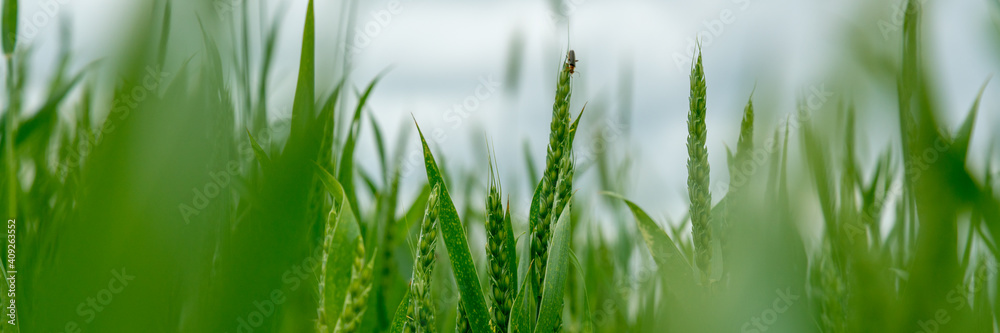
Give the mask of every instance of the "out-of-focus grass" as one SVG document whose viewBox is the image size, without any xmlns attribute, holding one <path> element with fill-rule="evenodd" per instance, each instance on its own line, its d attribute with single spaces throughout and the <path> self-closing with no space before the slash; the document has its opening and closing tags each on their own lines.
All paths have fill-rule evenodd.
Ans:
<svg viewBox="0 0 1000 333">
<path fill-rule="evenodd" d="M 799 98 L 800 108 L 772 129 L 752 117 L 776 111 L 749 107 L 729 165 L 729 188 L 708 187 L 711 196 L 696 221 L 697 245 L 688 216 L 673 223 L 655 220 L 662 210 L 628 201 L 626 180 L 643 178 L 630 168 L 636 142 L 624 133 L 568 118 L 569 77 L 560 83 L 552 129 L 565 132 L 554 135 L 545 160 L 527 153 L 523 161 L 495 160 L 513 167 L 527 166 L 526 178 L 502 181 L 537 186 L 528 220 L 509 215 L 510 206 L 528 198 L 508 198 L 504 226 L 514 261 L 510 263 L 513 304 L 507 323 L 488 308 L 496 303 L 485 263 L 472 254 L 484 253 L 485 208 L 481 206 L 491 170 L 453 170 L 424 143 L 427 183 L 408 196 L 399 187 L 406 141 L 385 143 L 386 131 L 367 111 L 367 101 L 378 98 L 377 76 L 359 84 L 345 77 L 348 51 L 338 50 L 336 75 L 318 74 L 316 63 L 331 58 L 314 48 L 317 37 L 348 38 L 345 31 L 317 32 L 316 20 L 351 18 L 313 11 L 311 0 L 305 16 L 290 120 L 268 121 L 274 51 L 283 11 L 263 1 L 258 19 L 244 5 L 222 17 L 201 9 L 188 16 L 189 2 L 158 1 L 119 53 L 123 61 L 97 63 L 72 71 L 73 54 L 65 37 L 41 106 L 30 110 L 22 103 L 34 53 L 15 38 L 17 0 L 3 0 L 4 68 L 0 215 L 16 221 L 16 259 L 3 272 L 16 277 L 18 325 L 3 324 L 3 332 L 302 332 L 354 328 L 359 331 L 398 331 L 412 321 L 406 315 L 412 303 L 433 311 L 437 330 L 452 330 L 459 320 L 478 333 L 499 325 L 512 331 L 628 332 L 994 332 L 1000 307 L 995 307 L 1000 211 L 992 165 L 976 169 L 968 164 L 970 154 L 992 154 L 969 148 L 974 131 L 981 91 L 958 129 L 943 126 L 933 84 L 922 61 L 919 2 L 909 2 L 899 35 L 902 47 L 888 59 L 858 50 L 866 64 L 900 64 L 881 67 L 898 108 L 891 110 L 901 129 L 885 147 L 871 147 L 858 132 L 861 110 L 850 99 L 808 92 Z M 434 268 L 427 276 L 433 301 L 414 303 L 409 284 L 421 225 L 432 186 L 439 186 L 439 246 L 429 249 Z M 638 121 L 628 100 L 633 88 L 621 86 L 617 125 Z M 589 208 L 583 191 L 597 192 L 571 180 L 591 176 L 598 178 L 601 209 Z M 522 62 L 515 37 L 508 77 L 518 77 Z M 366 169 L 354 161 L 355 153 L 377 155 L 378 169 Z M 573 146 L 574 136 L 607 144 L 596 152 Z M 106 72 L 118 76 L 110 95 L 95 76 Z M 376 141 L 375 152 L 354 151 L 361 139 Z M 859 146 L 880 152 L 872 162 L 859 157 Z M 171 43 L 199 40 L 193 53 Z M 337 320 L 359 314 L 358 327 Z M 702 194 L 708 180 L 691 183 Z M 176 27 L 199 27 L 193 34 Z"/>
</svg>

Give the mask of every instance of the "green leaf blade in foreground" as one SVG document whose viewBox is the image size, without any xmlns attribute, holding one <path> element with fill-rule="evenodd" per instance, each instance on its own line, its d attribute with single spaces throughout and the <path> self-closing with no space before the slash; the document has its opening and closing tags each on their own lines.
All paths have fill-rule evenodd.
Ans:
<svg viewBox="0 0 1000 333">
<path fill-rule="evenodd" d="M 439 205 L 439 226 L 448 254 L 453 266 L 454 275 L 459 288 L 461 299 L 466 309 L 469 323 L 475 333 L 489 333 L 489 315 L 476 269 L 466 237 L 465 231 L 437 165 L 419 127 L 417 127 L 424 153 L 426 170 L 428 182 L 432 187 L 436 184 L 440 184 L 441 191 Z"/>
<path fill-rule="evenodd" d="M 360 228 L 348 203 L 343 188 L 327 170 L 317 166 L 319 177 L 333 198 L 335 204 L 328 217 L 328 221 L 331 225 L 331 233 L 332 241 L 323 241 L 330 246 L 327 252 L 329 256 L 326 263 L 327 271 L 325 290 L 326 301 L 325 308 L 328 318 L 335 320 L 340 317 L 351 279 L 351 270 L 355 255 L 355 250 L 360 239 Z"/>
<path fill-rule="evenodd" d="M 570 246 L 570 228 L 569 218 L 571 205 L 567 204 L 559 216 L 553 231 L 553 237 L 550 246 L 542 292 L 542 296 L 534 332 L 553 332 L 561 318 L 564 299 L 564 291 L 568 273 Z"/>
</svg>

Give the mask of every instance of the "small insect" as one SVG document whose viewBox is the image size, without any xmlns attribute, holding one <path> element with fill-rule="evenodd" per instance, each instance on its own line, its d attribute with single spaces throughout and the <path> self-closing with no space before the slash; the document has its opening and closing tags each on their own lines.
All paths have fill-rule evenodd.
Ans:
<svg viewBox="0 0 1000 333">
<path fill-rule="evenodd" d="M 569 71 L 570 75 L 575 73 L 575 68 L 577 60 L 575 56 L 575 51 L 573 50 L 569 50 L 568 52 L 567 65 L 569 67 Z"/>
</svg>

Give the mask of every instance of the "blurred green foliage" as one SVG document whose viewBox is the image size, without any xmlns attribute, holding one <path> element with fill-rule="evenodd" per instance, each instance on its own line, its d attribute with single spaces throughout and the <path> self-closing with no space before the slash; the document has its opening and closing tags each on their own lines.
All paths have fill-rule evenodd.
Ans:
<svg viewBox="0 0 1000 333">
<path fill-rule="evenodd" d="M 607 140 L 622 135 L 621 129 L 594 130 L 593 139 L 610 144 L 576 165 L 566 161 L 569 179 L 593 172 L 604 194 L 597 202 L 607 215 L 569 203 L 577 194 L 541 200 L 536 190 L 528 219 L 506 214 L 517 247 L 516 296 L 509 323 L 496 323 L 488 313 L 493 301 L 481 249 L 483 208 L 487 170 L 450 170 L 421 138 L 428 181 L 412 195 L 399 192 L 405 141 L 387 147 L 383 129 L 369 113 L 367 101 L 377 97 L 378 76 L 358 88 L 347 74 L 350 52 L 337 50 L 335 75 L 317 75 L 317 59 L 330 60 L 315 49 L 317 35 L 348 40 L 347 31 L 321 35 L 314 23 L 322 19 L 351 20 L 348 9 L 339 18 L 314 12 L 311 0 L 305 16 L 291 119 L 269 121 L 274 51 L 284 10 L 261 0 L 260 18 L 251 18 L 248 2 L 223 8 L 195 1 L 152 0 L 115 58 L 71 71 L 68 30 L 64 29 L 54 74 L 38 108 L 23 105 L 34 51 L 17 40 L 17 0 L 2 1 L 4 73 L 0 215 L 10 218 L 16 240 L 16 260 L 6 260 L 5 276 L 16 276 L 17 325 L 2 324 L 3 332 L 286 332 L 333 331 L 345 310 L 361 315 L 359 331 L 400 331 L 404 325 L 416 237 L 432 185 L 441 185 L 438 258 L 431 280 L 438 330 L 454 330 L 462 301 L 463 321 L 475 333 L 503 326 L 514 332 L 562 330 L 573 332 L 994 332 L 998 317 L 1000 210 L 992 165 L 977 169 L 969 165 L 970 148 L 982 90 L 958 129 L 944 126 L 921 48 L 922 1 L 907 1 L 900 31 L 902 49 L 888 60 L 862 52 L 863 64 L 879 66 L 895 79 L 885 83 L 897 104 L 893 112 L 901 130 L 871 164 L 859 160 L 858 112 L 851 100 L 815 92 L 800 97 L 798 110 L 771 131 L 755 128 L 753 105 L 748 104 L 735 153 L 730 155 L 728 189 L 710 187 L 709 230 L 696 248 L 689 218 L 661 222 L 625 196 L 634 158 L 630 140 Z M 540 204 L 552 204 L 546 256 L 530 254 Z M 543 188 L 548 170 L 525 148 L 526 179 L 505 180 Z M 370 137 L 376 143 L 379 169 L 370 171 L 354 161 L 358 141 Z M 580 123 L 554 117 L 552 126 L 570 132 L 568 141 L 551 142 L 569 154 Z M 522 37 L 513 38 L 508 77 L 520 78 Z M 631 122 L 631 84 L 622 84 L 619 120 Z M 348 288 L 359 283 L 359 262 L 368 268 L 369 284 Z M 100 74 L 115 76 L 110 94 L 104 93 Z M 365 300 L 348 299 L 349 292 L 367 289 Z M 546 185 L 558 189 L 576 190 L 569 182 Z M 461 195 L 465 206 L 456 207 L 452 195 Z M 578 136 L 589 136 L 586 118 Z M 418 142 L 403 129 L 402 140 Z M 819 226 L 819 238 L 808 235 Z"/>
</svg>

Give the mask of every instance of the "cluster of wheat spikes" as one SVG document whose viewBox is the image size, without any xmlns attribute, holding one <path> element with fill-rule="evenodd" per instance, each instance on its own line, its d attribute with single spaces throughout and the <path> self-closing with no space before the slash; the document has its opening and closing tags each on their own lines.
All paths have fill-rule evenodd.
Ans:
<svg viewBox="0 0 1000 333">
<path fill-rule="evenodd" d="M 800 107 L 769 133 L 754 117 L 775 112 L 777 96 L 751 90 L 725 168 L 730 177 L 728 190 L 711 187 L 707 115 L 740 114 L 707 102 L 706 66 L 699 51 L 691 66 L 687 121 L 687 218 L 660 222 L 624 196 L 640 171 L 629 166 L 637 147 L 570 113 L 575 52 L 559 60 L 545 164 L 536 166 L 530 148 L 524 151 L 528 182 L 516 179 L 502 186 L 496 153 L 472 168 L 440 168 L 419 127 L 405 122 L 393 147 L 368 103 L 381 76 L 359 85 L 347 74 L 352 50 L 316 48 L 316 35 L 328 36 L 344 46 L 351 35 L 346 23 L 331 33 L 317 31 L 313 0 L 298 16 L 305 17 L 289 118 L 273 120 L 280 91 L 272 70 L 284 15 L 268 0 L 247 0 L 218 14 L 188 1 L 154 0 L 115 55 L 117 61 L 78 66 L 69 22 L 61 21 L 56 63 L 36 65 L 42 57 L 18 34 L 19 0 L 0 0 L 4 83 L 0 135 L 0 213 L 16 236 L 16 258 L 0 265 L 4 290 L 16 289 L 15 299 L 2 292 L 2 304 L 17 301 L 17 320 L 0 322 L 0 332 L 434 332 L 517 333 L 584 332 L 995 332 L 1000 325 L 997 284 L 1000 261 L 1000 206 L 994 152 L 972 144 L 985 83 L 956 130 L 947 126 L 922 59 L 919 0 L 907 1 L 896 51 L 862 62 L 864 87 L 877 86 L 897 107 L 871 110 L 839 93 L 800 96 Z M 883 147 L 861 141 L 868 116 L 879 111 L 898 121 L 899 133 Z M 426 180 L 407 194 L 404 166 L 412 127 L 419 133 Z M 607 146 L 591 158 L 574 160 L 574 136 L 592 128 Z M 510 192 L 509 183 L 530 183 L 534 188 L 529 207 L 511 207 Z M 375 166 L 354 162 L 361 141 L 372 140 Z M 595 171 L 607 196 L 594 206 L 587 178 Z M 624 91 L 617 119 L 630 119 L 630 91 Z M 339 22 L 350 22 L 354 4 L 345 0 Z M 37 66 L 53 67 L 50 83 L 37 78 Z M 116 72 L 113 86 L 100 78 Z M 510 212 L 527 209 L 526 219 Z M 670 109 L 685 110 L 682 99 Z"/>
<path fill-rule="evenodd" d="M 440 227 L 453 267 L 461 296 L 456 309 L 456 330 L 462 332 L 549 332 L 560 331 L 562 326 L 563 298 L 566 283 L 569 244 L 568 223 L 574 171 L 572 154 L 573 140 L 580 118 L 572 122 L 569 114 L 570 82 L 573 63 L 571 57 L 567 57 L 558 76 L 546 166 L 543 178 L 536 189 L 530 210 L 530 237 L 526 244 L 529 257 L 525 281 L 518 286 L 517 253 L 509 206 L 504 209 L 501 197 L 500 182 L 490 157 L 490 174 L 485 203 L 486 248 L 489 304 L 487 306 L 469 251 L 463 225 L 459 219 L 435 160 L 421 133 L 428 181 L 435 188 L 432 195 L 439 201 Z M 424 284 L 420 266 L 414 267 L 414 276 L 408 296 L 409 306 L 405 312 L 397 310 L 394 322 L 411 331 L 416 327 L 427 327 L 427 323 L 415 318 L 414 304 L 418 304 L 423 292 L 415 286 Z"/>
<path fill-rule="evenodd" d="M 461 297 L 456 308 L 456 332 L 550 332 L 561 331 L 564 293 L 569 260 L 569 215 L 574 169 L 572 155 L 572 145 L 580 117 L 571 123 L 569 113 L 571 58 L 567 57 L 557 80 L 556 101 L 553 107 L 552 131 L 545 176 L 537 186 L 530 210 L 530 237 L 527 241 L 529 260 L 524 281 L 518 282 L 518 259 L 509 206 L 504 208 L 501 196 L 501 187 L 492 155 L 489 160 L 490 175 L 485 201 L 485 217 L 488 291 L 485 299 L 469 250 L 464 227 L 460 221 L 435 160 L 421 133 L 428 181 L 434 188 L 430 196 L 437 204 L 435 212 L 453 268 Z M 406 310 L 398 309 L 390 331 L 397 327 L 406 331 L 433 330 L 435 326 L 430 320 L 423 320 L 419 313 L 422 306 L 420 299 L 426 296 L 425 285 L 429 286 L 422 258 L 425 232 L 422 226 L 417 259 L 409 292 L 404 300 Z"/>
</svg>

